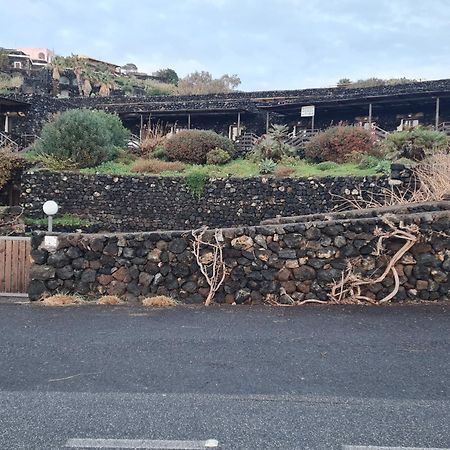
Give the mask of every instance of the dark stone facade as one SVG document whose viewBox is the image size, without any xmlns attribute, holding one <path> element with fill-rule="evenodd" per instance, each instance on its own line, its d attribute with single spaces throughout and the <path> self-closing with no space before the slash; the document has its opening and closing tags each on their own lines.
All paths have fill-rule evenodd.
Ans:
<svg viewBox="0 0 450 450">
<path fill-rule="evenodd" d="M 220 303 L 262 303 L 268 294 L 276 295 L 281 303 L 286 300 L 286 294 L 299 301 L 310 299 L 329 300 L 330 284 L 341 278 L 349 264 L 364 277 L 381 274 L 389 260 L 405 242 L 390 237 L 384 241 L 385 252 L 381 256 L 374 254 L 380 230 L 387 231 L 391 229 L 385 220 L 386 216 L 398 226 L 414 226 L 419 240 L 396 265 L 400 287 L 394 301 L 409 300 L 449 301 L 450 286 L 450 202 L 435 205 L 434 211 L 420 212 L 420 206 L 412 209 L 397 208 L 395 216 L 391 210 L 370 211 L 367 216 L 329 219 L 327 215 L 281 224 L 269 224 L 253 227 L 242 227 L 222 230 L 223 254 L 228 274 L 215 300 Z M 44 295 L 59 292 L 68 292 L 94 297 L 104 294 L 118 295 L 130 301 L 136 301 L 150 295 L 167 295 L 186 303 L 202 303 L 208 294 L 208 287 L 192 252 L 192 235 L 189 231 L 118 234 L 65 234 L 57 236 L 57 245 L 52 249 L 45 247 L 44 234 L 35 234 L 32 240 L 34 264 L 31 270 L 30 298 L 34 300 Z M 390 274 L 384 281 L 363 287 L 362 294 L 372 299 L 382 299 L 393 290 L 394 278 Z"/>
<path fill-rule="evenodd" d="M 67 172 L 61 173 L 41 171 L 30 171 L 23 175 L 21 201 L 27 216 L 42 217 L 42 203 L 52 198 L 59 204 L 61 214 L 68 213 L 93 220 L 102 224 L 105 230 L 116 231 L 141 231 L 196 228 L 205 225 L 212 227 L 223 227 L 258 224 L 262 220 L 280 215 L 285 216 L 327 212 L 344 203 L 344 198 L 357 198 L 368 194 L 381 195 L 388 186 L 388 177 L 335 177 L 313 178 L 284 178 L 266 177 L 211 179 L 206 183 L 203 195 L 199 198 L 190 192 L 183 177 L 119 176 L 111 175 L 88 175 Z"/>
<path fill-rule="evenodd" d="M 246 131 L 255 133 L 259 135 L 265 132 L 266 114 L 268 112 L 270 123 L 281 123 L 308 129 L 311 125 L 311 119 L 299 117 L 301 105 L 315 104 L 316 108 L 315 126 L 322 129 L 341 122 L 354 124 L 357 117 L 367 116 L 369 103 L 373 105 L 373 121 L 388 131 L 394 130 L 400 123 L 401 118 L 420 117 L 420 125 L 433 125 L 435 121 L 435 109 L 436 97 L 440 97 L 440 122 L 450 120 L 450 79 L 446 79 L 392 86 L 380 86 L 365 88 L 338 87 L 284 91 L 250 92 L 234 92 L 226 94 L 195 95 L 187 96 L 147 96 L 127 97 L 123 95 L 115 95 L 108 97 L 91 97 L 55 98 L 48 95 L 28 95 L 18 94 L 7 96 L 31 104 L 25 116 L 14 121 L 13 135 L 19 139 L 21 134 L 39 134 L 43 125 L 53 113 L 76 108 L 99 109 L 119 114 L 127 127 L 137 133 L 142 114 L 144 123 L 151 117 L 154 123 L 161 121 L 174 125 L 187 126 L 188 114 L 191 114 L 192 127 L 200 129 L 212 129 L 227 135 L 229 126 L 237 123 L 237 113 L 241 112 L 241 126 Z M 49 93 L 52 89 L 51 76 L 47 74 L 42 84 Z M 71 77 L 70 94 L 73 95 L 76 90 Z"/>
</svg>

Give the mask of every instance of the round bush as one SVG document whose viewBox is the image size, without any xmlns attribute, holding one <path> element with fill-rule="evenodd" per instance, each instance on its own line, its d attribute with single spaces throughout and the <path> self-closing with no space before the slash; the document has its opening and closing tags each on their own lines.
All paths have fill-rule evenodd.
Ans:
<svg viewBox="0 0 450 450">
<path fill-rule="evenodd" d="M 211 150 L 207 153 L 206 160 L 207 164 L 214 165 L 221 165 L 226 163 L 230 160 L 230 156 L 229 153 L 224 150 L 220 148 L 216 148 L 212 150 Z"/>
<path fill-rule="evenodd" d="M 118 116 L 101 111 L 82 109 L 75 109 L 56 114 L 51 121 L 44 125 L 40 139 L 35 147 L 37 152 L 65 160 L 72 160 L 81 168 L 94 167 L 102 163 L 113 159 L 117 153 L 118 148 L 125 147 L 129 133 L 123 126 Z"/>
<path fill-rule="evenodd" d="M 202 130 L 183 130 L 168 139 L 165 145 L 167 156 L 170 160 L 176 160 L 189 163 L 200 164 L 206 163 L 206 159 L 208 152 L 216 148 L 222 149 L 231 155 L 234 153 L 234 146 L 232 141 L 227 138 L 212 131 Z"/>
<path fill-rule="evenodd" d="M 338 165 L 336 162 L 330 161 L 324 161 L 318 164 L 317 164 L 316 168 L 322 171 L 332 170 L 338 167 Z"/>
<path fill-rule="evenodd" d="M 339 163 L 343 163 L 349 160 L 353 155 L 358 154 L 370 153 L 374 149 L 375 141 L 370 132 L 360 127 L 344 126 L 336 126 L 328 129 L 315 135 L 308 143 L 305 148 L 305 157 L 316 162 L 331 161 Z"/>
</svg>

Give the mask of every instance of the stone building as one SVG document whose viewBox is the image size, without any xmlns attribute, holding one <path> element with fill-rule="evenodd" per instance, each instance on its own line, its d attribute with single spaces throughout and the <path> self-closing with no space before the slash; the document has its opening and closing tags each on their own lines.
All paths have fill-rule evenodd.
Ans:
<svg viewBox="0 0 450 450">
<path fill-rule="evenodd" d="M 14 121 L 9 123 L 9 132 L 20 140 L 22 135 L 37 135 L 51 113 L 77 108 L 99 109 L 118 114 L 126 126 L 138 136 L 144 128 L 160 123 L 166 129 L 174 131 L 184 128 L 211 129 L 236 139 L 245 133 L 260 135 L 266 132 L 270 125 L 276 123 L 288 124 L 292 139 L 302 139 L 313 131 L 339 124 L 364 126 L 381 138 L 388 132 L 423 125 L 430 126 L 448 132 L 450 117 L 450 79 L 444 79 L 391 86 L 381 86 L 362 88 L 343 87 L 280 91 L 252 92 L 235 92 L 223 94 L 184 96 L 154 96 L 130 97 L 122 96 L 56 99 L 46 95 L 12 95 L 0 100 L 0 126 L 5 123 L 5 117 L 9 114 L 7 102 L 14 99 L 18 115 Z M 67 83 L 73 87 L 73 79 Z"/>
</svg>

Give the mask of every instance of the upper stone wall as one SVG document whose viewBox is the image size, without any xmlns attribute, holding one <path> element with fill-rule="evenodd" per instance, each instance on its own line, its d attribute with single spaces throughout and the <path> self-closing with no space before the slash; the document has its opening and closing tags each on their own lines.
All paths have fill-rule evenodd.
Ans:
<svg viewBox="0 0 450 450">
<path fill-rule="evenodd" d="M 345 202 L 344 198 L 356 198 L 372 193 L 380 196 L 388 186 L 388 177 L 334 177 L 312 178 L 287 178 L 265 177 L 212 179 L 207 182 L 203 193 L 199 198 L 188 190 L 185 177 L 118 176 L 110 175 L 88 175 L 76 173 L 61 173 L 42 171 L 29 171 L 23 175 L 22 203 L 28 216 L 42 216 L 42 203 L 52 198 L 61 206 L 61 214 L 69 213 L 93 219 L 103 224 L 104 229 L 129 231 L 181 229 L 196 228 L 205 225 L 212 227 L 225 227 L 257 224 L 264 220 L 280 215 L 286 216 L 326 212 Z"/>
</svg>

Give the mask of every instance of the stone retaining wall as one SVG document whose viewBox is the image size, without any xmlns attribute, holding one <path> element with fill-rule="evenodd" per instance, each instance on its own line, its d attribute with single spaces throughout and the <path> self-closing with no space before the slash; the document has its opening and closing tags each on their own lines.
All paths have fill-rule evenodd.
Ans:
<svg viewBox="0 0 450 450">
<path fill-rule="evenodd" d="M 224 257 L 228 272 L 224 285 L 217 295 L 216 301 L 230 303 L 262 303 L 268 294 L 274 294 L 284 301 L 283 291 L 298 300 L 309 299 L 329 300 L 330 284 L 340 279 L 349 263 L 364 276 L 381 274 L 390 258 L 404 244 L 402 240 L 390 238 L 385 241 L 386 256 L 374 256 L 380 230 L 390 230 L 385 217 L 402 226 L 415 225 L 420 231 L 420 239 L 396 266 L 400 281 L 400 289 L 394 301 L 449 300 L 450 282 L 450 202 L 440 204 L 436 211 L 418 212 L 399 210 L 396 215 L 381 208 L 375 218 L 371 210 L 368 217 L 346 218 L 327 220 L 325 215 L 310 221 L 306 218 L 299 222 L 223 229 Z M 35 234 L 32 240 L 34 264 L 31 271 L 30 297 L 35 300 L 42 295 L 65 291 L 94 297 L 103 294 L 114 294 L 135 301 L 149 295 L 168 295 L 185 303 L 202 303 L 207 295 L 208 288 L 192 253 L 192 234 L 188 231 L 121 234 L 69 234 L 57 236 L 57 245 L 53 251 L 46 248 L 43 234 Z M 382 283 L 366 286 L 362 294 L 374 299 L 380 299 L 393 290 L 394 280 L 390 275 Z"/>
<path fill-rule="evenodd" d="M 285 178 L 265 177 L 212 179 L 207 182 L 203 194 L 199 197 L 190 193 L 184 177 L 117 176 L 37 171 L 24 174 L 22 184 L 22 202 L 27 216 L 42 217 L 42 204 L 49 199 L 55 200 L 60 206 L 60 214 L 70 213 L 99 222 L 107 231 L 142 231 L 195 228 L 205 225 L 212 227 L 226 227 L 257 224 L 264 220 L 280 215 L 286 216 L 328 212 L 338 205 L 345 203 L 344 198 L 357 198 L 370 192 L 376 196 L 382 195 L 383 190 L 389 187 L 387 177 L 334 177 L 312 178 Z"/>
</svg>

